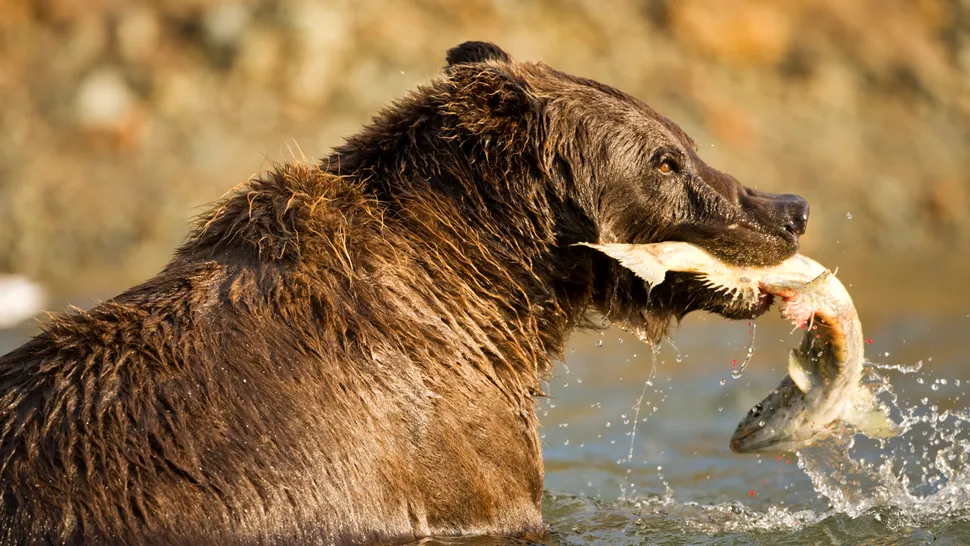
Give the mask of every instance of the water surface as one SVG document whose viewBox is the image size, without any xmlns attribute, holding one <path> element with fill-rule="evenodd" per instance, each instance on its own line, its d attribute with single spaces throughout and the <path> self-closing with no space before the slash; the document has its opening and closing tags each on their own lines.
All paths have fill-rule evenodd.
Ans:
<svg viewBox="0 0 970 546">
<path fill-rule="evenodd" d="M 874 364 L 868 380 L 885 383 L 880 398 L 892 406 L 894 418 L 909 425 L 907 433 L 882 444 L 861 436 L 836 438 L 802 452 L 781 457 L 732 454 L 727 443 L 738 421 L 784 377 L 788 349 L 798 344 L 801 334 L 773 316 L 758 319 L 754 355 L 747 370 L 736 380 L 731 372 L 747 353 L 750 326 L 710 316 L 690 317 L 657 354 L 657 373 L 644 392 L 654 361 L 650 349 L 633 337 L 615 329 L 575 336 L 565 362 L 549 385 L 550 398 L 541 403 L 546 466 L 545 517 L 555 530 L 549 544 L 964 544 L 970 544 L 970 415 L 965 392 L 970 380 L 970 315 L 882 317 L 866 328 L 868 357 Z M 636 432 L 632 436 L 635 407 L 644 391 Z"/>
</svg>

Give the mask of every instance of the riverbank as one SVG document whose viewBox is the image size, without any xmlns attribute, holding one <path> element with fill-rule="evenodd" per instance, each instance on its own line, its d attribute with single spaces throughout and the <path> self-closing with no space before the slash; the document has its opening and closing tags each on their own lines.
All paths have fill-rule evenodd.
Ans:
<svg viewBox="0 0 970 546">
<path fill-rule="evenodd" d="M 964 152 L 970 135 L 970 7 L 964 2 L 933 0 L 894 3 L 891 10 L 878 0 L 843 3 L 815 0 L 779 3 L 733 0 L 718 3 L 652 0 L 604 5 L 584 0 L 521 2 L 327 2 L 269 0 L 224 2 L 185 0 L 162 3 L 52 0 L 41 7 L 27 0 L 10 0 L 0 17 L 0 272 L 24 274 L 51 288 L 53 300 L 116 292 L 157 272 L 188 230 L 188 222 L 209 203 L 274 160 L 296 156 L 321 157 L 384 105 L 439 71 L 446 49 L 466 39 L 491 39 L 522 59 L 540 59 L 555 67 L 611 84 L 640 98 L 682 125 L 697 141 L 704 159 L 748 185 L 767 191 L 800 193 L 814 208 L 802 251 L 828 264 L 849 256 L 865 270 L 866 281 L 900 274 L 899 291 L 917 288 L 902 263 L 923 265 L 928 276 L 965 267 L 970 233 L 970 156 Z M 951 303 L 940 290 L 941 305 Z"/>
</svg>

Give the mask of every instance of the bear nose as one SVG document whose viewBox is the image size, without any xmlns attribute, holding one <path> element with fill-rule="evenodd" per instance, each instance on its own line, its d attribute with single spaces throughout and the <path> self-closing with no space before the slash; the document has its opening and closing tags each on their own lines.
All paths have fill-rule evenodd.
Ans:
<svg viewBox="0 0 970 546">
<path fill-rule="evenodd" d="M 796 195 L 786 194 L 781 197 L 783 212 L 786 223 L 785 228 L 790 232 L 797 236 L 803 235 L 806 231 L 809 215 L 809 205 L 805 199 Z"/>
</svg>

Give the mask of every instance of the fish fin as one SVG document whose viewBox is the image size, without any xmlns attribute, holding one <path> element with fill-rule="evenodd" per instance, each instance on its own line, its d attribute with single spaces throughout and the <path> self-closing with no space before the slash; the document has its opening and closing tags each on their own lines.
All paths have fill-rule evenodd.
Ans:
<svg viewBox="0 0 970 546">
<path fill-rule="evenodd" d="M 595 249 L 615 259 L 623 266 L 631 271 L 652 286 L 662 283 L 668 270 L 658 259 L 645 249 L 646 245 L 637 245 L 614 243 L 601 244 L 585 243 L 578 243 L 578 245 Z"/>
<path fill-rule="evenodd" d="M 757 283 L 750 278 L 744 275 L 736 275 L 734 271 L 715 266 L 710 271 L 706 271 L 700 274 L 701 281 L 711 290 L 722 294 L 736 302 L 753 302 L 757 301 L 759 290 Z"/>
<path fill-rule="evenodd" d="M 874 403 L 868 410 L 852 413 L 845 421 L 859 432 L 867 436 L 875 438 L 890 438 L 899 435 L 899 428 L 890 418 L 886 409 L 880 404 Z"/>
<path fill-rule="evenodd" d="M 812 373 L 805 366 L 802 353 L 796 349 L 791 349 L 789 357 L 788 373 L 798 389 L 807 394 L 814 387 L 814 379 Z"/>
</svg>

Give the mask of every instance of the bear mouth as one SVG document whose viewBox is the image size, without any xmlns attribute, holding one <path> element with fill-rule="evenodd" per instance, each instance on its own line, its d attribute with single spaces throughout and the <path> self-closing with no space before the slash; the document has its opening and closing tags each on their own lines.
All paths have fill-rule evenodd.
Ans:
<svg viewBox="0 0 970 546">
<path fill-rule="evenodd" d="M 649 239 L 649 242 L 664 242 L 671 241 L 684 242 L 700 247 L 730 265 L 746 267 L 769 267 L 780 263 L 796 254 L 799 249 L 799 235 L 796 228 L 785 226 L 772 226 L 766 227 L 746 221 L 738 221 L 725 226 L 706 223 L 683 224 L 674 228 L 662 237 Z"/>
<path fill-rule="evenodd" d="M 682 316 L 691 311 L 698 310 L 713 313 L 732 320 L 744 320 L 755 319 L 770 310 L 776 299 L 775 295 L 760 290 L 754 298 L 739 298 L 711 288 L 697 276 L 692 274 L 684 274 L 685 278 L 679 285 L 683 293 L 673 295 L 673 302 L 683 301 L 686 297 L 687 301 Z"/>
<path fill-rule="evenodd" d="M 658 340 L 668 333 L 671 321 L 680 321 L 688 314 L 694 311 L 702 311 L 712 313 L 731 320 L 752 320 L 766 313 L 774 304 L 776 296 L 760 291 L 755 298 L 739 299 L 711 289 L 699 276 L 690 273 L 668 272 L 664 282 L 654 287 L 650 288 L 639 278 L 629 280 L 639 286 L 630 291 L 632 305 L 639 308 L 637 323 L 643 324 L 649 338 Z M 610 311 L 606 314 L 614 323 L 630 324 L 632 316 L 623 312 L 622 307 L 614 305 L 606 306 Z"/>
</svg>

